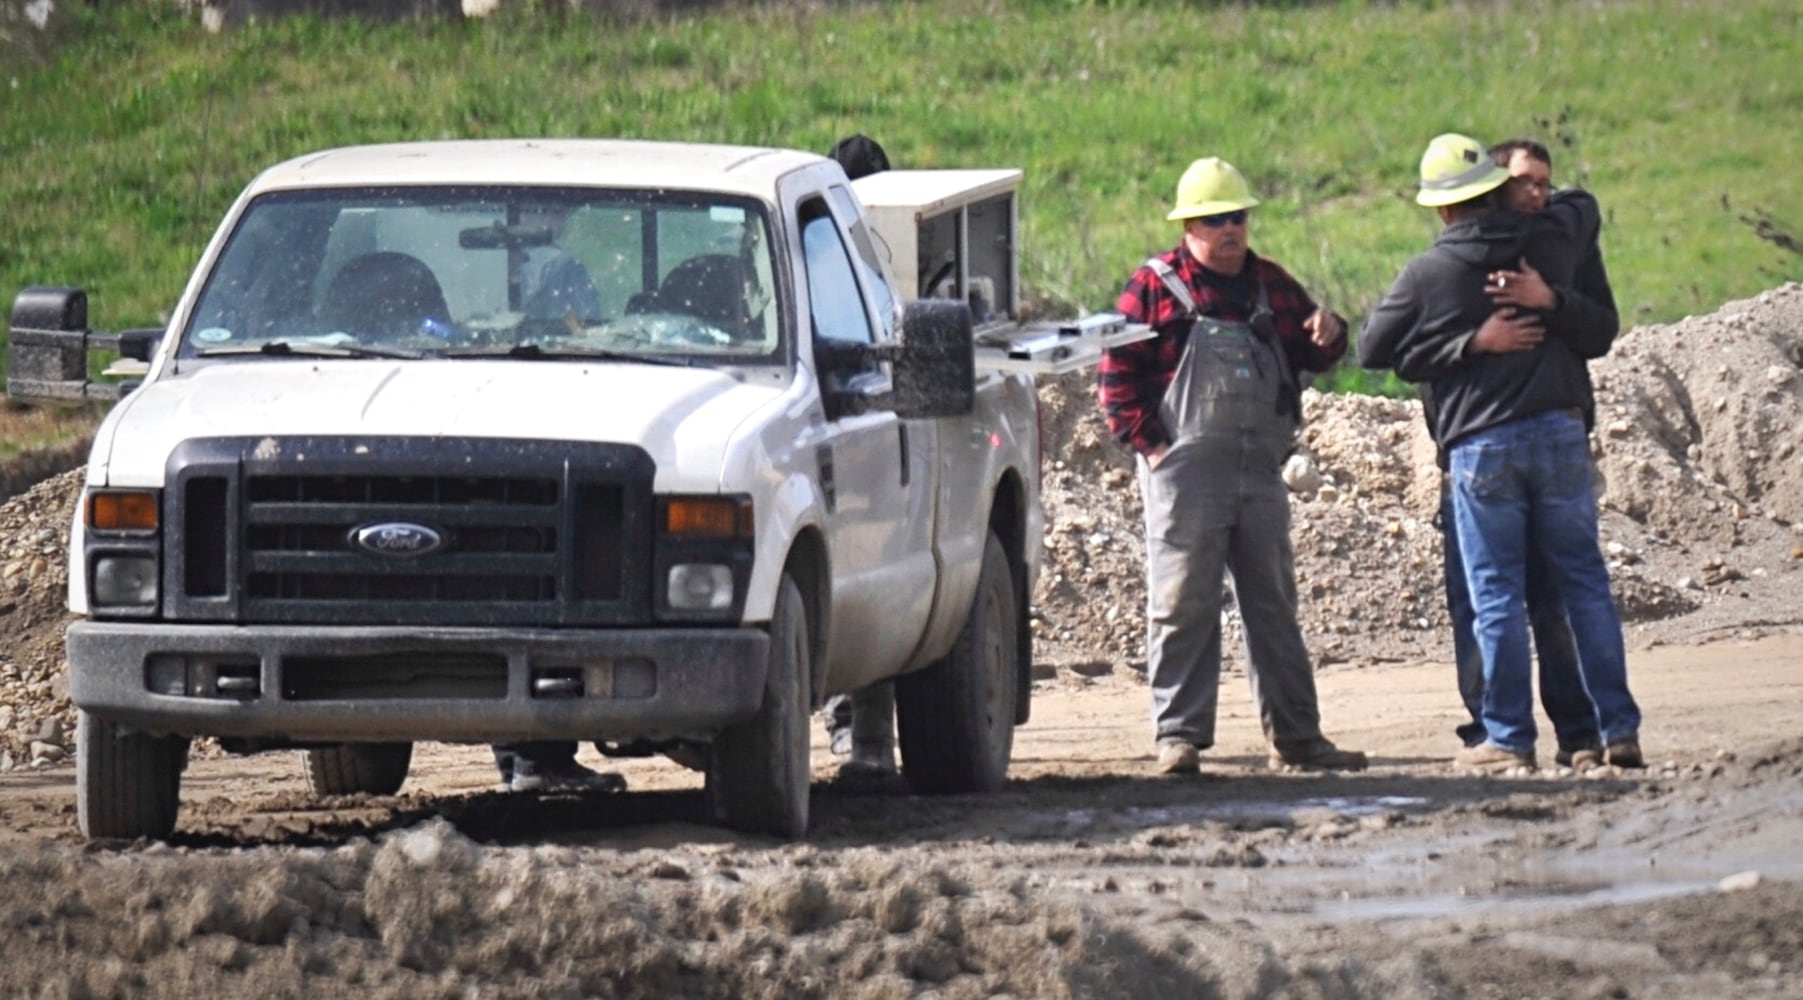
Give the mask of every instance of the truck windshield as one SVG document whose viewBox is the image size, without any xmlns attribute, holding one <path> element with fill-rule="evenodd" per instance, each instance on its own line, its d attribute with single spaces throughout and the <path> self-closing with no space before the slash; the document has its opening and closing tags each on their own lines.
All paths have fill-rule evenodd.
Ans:
<svg viewBox="0 0 1803 1000">
<path fill-rule="evenodd" d="M 205 283 L 181 337 L 180 357 L 324 356 L 320 348 L 342 347 L 344 356 L 644 357 L 741 364 L 779 361 L 782 349 L 767 217 L 761 203 L 717 195 L 630 190 L 482 186 L 344 189 L 273 193 L 256 199 L 241 216 Z M 540 349 L 513 353 L 520 344 Z"/>
</svg>

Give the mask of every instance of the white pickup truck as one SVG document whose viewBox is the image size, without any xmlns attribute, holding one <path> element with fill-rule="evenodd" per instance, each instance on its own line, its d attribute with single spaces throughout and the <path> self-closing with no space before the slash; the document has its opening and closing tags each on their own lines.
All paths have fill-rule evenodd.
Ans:
<svg viewBox="0 0 1803 1000">
<path fill-rule="evenodd" d="M 591 740 L 619 754 L 660 753 L 703 763 L 714 818 L 746 831 L 803 837 L 809 814 L 809 715 L 827 696 L 894 679 L 904 777 L 921 793 L 983 791 L 1005 782 L 1014 726 L 1027 720 L 1031 648 L 1027 606 L 1040 562 L 1039 436 L 1032 372 L 1066 370 L 1141 332 L 1105 320 L 1032 330 L 1017 323 L 1016 170 L 894 171 L 851 182 L 832 160 L 793 150 L 671 143 L 513 140 L 403 144 L 326 150 L 268 168 L 236 199 L 162 331 L 91 332 L 81 290 L 35 286 L 18 294 L 11 315 L 9 393 L 26 401 L 120 396 L 98 431 L 71 540 L 68 651 L 78 722 L 78 816 L 88 838 L 167 837 L 174 829 L 189 739 L 209 735 L 232 753 L 300 747 L 316 792 L 392 794 L 405 780 L 415 741 Z M 124 384 L 89 378 L 88 350 L 118 348 Z"/>
</svg>

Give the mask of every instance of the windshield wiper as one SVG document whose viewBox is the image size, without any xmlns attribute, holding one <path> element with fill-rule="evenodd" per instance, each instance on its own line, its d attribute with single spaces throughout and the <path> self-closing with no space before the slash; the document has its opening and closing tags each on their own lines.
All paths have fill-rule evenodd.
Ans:
<svg viewBox="0 0 1803 1000">
<path fill-rule="evenodd" d="M 255 345 L 240 345 L 200 348 L 195 355 L 199 357 L 213 357 L 241 355 L 298 356 L 306 357 L 419 359 L 427 355 L 418 351 L 373 347 L 351 343 L 341 344 L 330 344 L 305 341 L 272 340 Z"/>
<path fill-rule="evenodd" d="M 694 367 L 693 359 L 678 358 L 608 350 L 599 348 L 567 347 L 547 348 L 537 343 L 520 343 L 512 345 L 474 348 L 457 348 L 444 351 L 443 356 L 447 358 L 507 358 L 531 360 L 592 360 L 686 367 Z"/>
</svg>

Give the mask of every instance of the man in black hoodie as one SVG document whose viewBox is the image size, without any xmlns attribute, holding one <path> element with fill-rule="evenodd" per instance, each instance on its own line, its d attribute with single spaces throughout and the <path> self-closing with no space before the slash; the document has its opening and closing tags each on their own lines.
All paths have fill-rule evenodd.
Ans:
<svg viewBox="0 0 1803 1000">
<path fill-rule="evenodd" d="M 1601 221 L 1595 200 L 1583 191 L 1564 192 L 1536 216 L 1506 210 L 1501 187 L 1510 177 L 1475 139 L 1451 133 L 1434 138 L 1423 155 L 1418 203 L 1436 210 L 1445 226 L 1432 248 L 1410 261 L 1368 319 L 1358 349 L 1365 368 L 1392 368 L 1405 380 L 1423 384 L 1434 436 L 1450 467 L 1454 516 L 1475 614 L 1475 638 L 1483 659 L 1482 742 L 1459 751 L 1455 762 L 1482 770 L 1534 764 L 1535 727 L 1525 605 L 1526 566 L 1530 553 L 1544 561 L 1570 621 L 1584 683 L 1594 701 L 1608 759 L 1619 766 L 1643 766 L 1638 740 L 1640 712 L 1627 688 L 1624 645 L 1599 544 L 1584 413 L 1592 405 L 1586 361 L 1607 352 L 1620 325 L 1611 303 L 1596 302 L 1572 290 L 1581 259 L 1594 241 Z M 1491 298 L 1506 290 L 1511 277 L 1544 283 L 1551 294 L 1547 308 L 1496 307 Z"/>
<path fill-rule="evenodd" d="M 1556 763 L 1582 771 L 1604 762 L 1605 749 L 1598 728 L 1595 708 L 1583 686 L 1564 606 L 1541 561 L 1530 555 L 1527 568 L 1527 613 L 1534 646 L 1541 702 L 1557 737 Z M 1470 719 L 1457 727 L 1457 736 L 1469 747 L 1487 738 L 1482 719 L 1482 659 L 1473 636 L 1473 615 L 1456 531 L 1450 490 L 1443 490 L 1437 522 L 1443 529 L 1447 608 L 1452 621 L 1458 686 Z M 1516 138 L 1489 147 L 1491 160 L 1509 171 L 1510 179 L 1501 187 L 1505 208 L 1526 213 L 1545 211 L 1554 196 L 1552 155 L 1545 145 L 1533 139 Z M 1494 273 L 1488 291 L 1493 302 L 1533 309 L 1552 308 L 1556 295 L 1534 272 L 1518 270 Z M 1596 310 L 1600 321 L 1615 323 L 1613 294 L 1597 243 L 1584 245 L 1572 292 L 1606 308 Z M 1594 406 L 1586 408 L 1586 426 L 1594 430 Z M 1439 465 L 1447 467 L 1443 453 Z"/>
</svg>

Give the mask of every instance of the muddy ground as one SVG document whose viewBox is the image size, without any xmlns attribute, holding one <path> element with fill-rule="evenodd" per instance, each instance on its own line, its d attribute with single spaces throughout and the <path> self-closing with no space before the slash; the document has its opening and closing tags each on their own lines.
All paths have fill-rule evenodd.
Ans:
<svg viewBox="0 0 1803 1000">
<path fill-rule="evenodd" d="M 1374 755 L 1368 774 L 1319 776 L 1270 773 L 1241 670 L 1229 667 L 1219 739 L 1198 778 L 1154 777 L 1143 662 L 1138 509 L 1124 455 L 1102 435 L 1083 379 L 1043 385 L 1048 436 L 1046 569 L 1034 598 L 1040 659 L 1033 720 L 1017 733 L 1011 785 L 998 795 L 920 799 L 899 783 L 844 783 L 824 745 L 816 745 L 812 837 L 799 846 L 737 836 L 704 824 L 698 776 L 661 760 L 584 760 L 628 777 L 624 795 L 536 796 L 499 792 L 484 749 L 425 744 L 399 797 L 312 800 L 294 752 L 233 759 L 200 749 L 184 781 L 181 822 L 170 845 L 79 843 L 60 634 L 61 551 L 77 480 L 59 476 L 0 508 L 0 842 L 0 997 L 1025 997 L 1803 997 L 1803 568 L 1803 286 L 1788 285 L 1710 316 L 1630 331 L 1598 365 L 1598 463 L 1610 482 L 1601 520 L 1652 768 L 1579 774 L 1552 767 L 1480 778 L 1450 767 L 1459 715 L 1439 594 L 1434 472 L 1415 403 L 1307 395 L 1310 422 L 1291 481 L 1304 619 L 1330 736 Z"/>
<path fill-rule="evenodd" d="M 1447 670 L 1439 664 L 1327 669 L 1320 677 L 1329 730 L 1376 755 L 1370 773 L 1338 777 L 1269 773 L 1244 684 L 1227 688 L 1220 742 L 1198 779 L 1151 777 L 1143 684 L 1124 678 L 1042 681 L 1034 720 L 1019 732 L 1013 782 L 1001 795 L 922 799 L 899 784 L 843 784 L 823 746 L 815 751 L 814 832 L 807 845 L 782 845 L 705 826 L 697 778 L 667 763 L 586 761 L 623 770 L 632 788 L 622 795 L 539 797 L 498 792 L 482 749 L 426 745 L 398 798 L 309 800 L 297 753 L 194 760 L 186 781 L 180 832 L 171 845 L 78 845 L 70 770 L 52 767 L 0 779 L 1 995 L 11 997 L 906 997 L 1803 997 L 1803 726 L 1803 635 L 1787 633 L 1752 642 L 1654 649 L 1634 656 L 1634 683 L 1648 714 L 1649 771 L 1472 776 L 1452 770 Z"/>
</svg>

